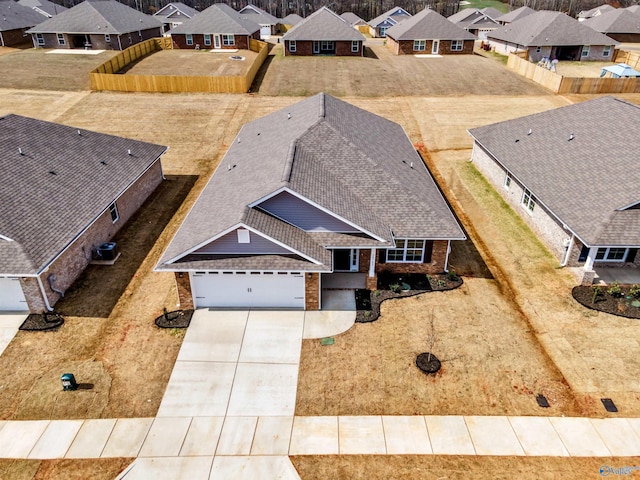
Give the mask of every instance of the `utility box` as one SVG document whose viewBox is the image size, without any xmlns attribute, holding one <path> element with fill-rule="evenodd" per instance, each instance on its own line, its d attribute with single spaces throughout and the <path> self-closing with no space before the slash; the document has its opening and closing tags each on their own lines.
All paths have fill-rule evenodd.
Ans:
<svg viewBox="0 0 640 480">
<path fill-rule="evenodd" d="M 77 390 L 78 386 L 78 385 L 73 374 L 71 373 L 64 373 L 61 377 L 62 387 L 63 385 L 63 391 L 73 390 Z"/>
<path fill-rule="evenodd" d="M 117 250 L 117 246 L 115 242 L 107 242 L 100 244 L 97 250 L 98 257 L 102 260 L 115 260 L 118 254 Z"/>
</svg>

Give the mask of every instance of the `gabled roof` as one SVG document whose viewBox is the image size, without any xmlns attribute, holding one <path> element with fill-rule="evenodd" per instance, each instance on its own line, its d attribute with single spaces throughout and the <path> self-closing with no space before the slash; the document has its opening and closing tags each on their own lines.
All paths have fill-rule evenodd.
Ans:
<svg viewBox="0 0 640 480">
<path fill-rule="evenodd" d="M 28 33 L 110 34 L 119 35 L 154 28 L 161 28 L 162 24 L 158 19 L 151 17 L 114 0 L 84 0 L 84 1 L 30 29 Z"/>
<path fill-rule="evenodd" d="M 386 21 L 390 21 L 394 25 L 412 16 L 407 11 L 400 7 L 396 6 L 373 19 L 368 22 L 371 27 L 376 27 Z"/>
<path fill-rule="evenodd" d="M 640 125 L 640 107 L 612 97 L 603 97 L 597 99 L 470 130 L 476 141 L 533 193 L 537 200 L 547 207 L 583 241 L 589 246 L 640 245 L 640 209 L 621 210 L 640 201 L 640 160 L 638 156 L 640 149 L 640 136 L 632 134 L 633 126 Z"/>
<path fill-rule="evenodd" d="M 187 256 L 196 248 L 239 224 L 246 225 L 262 232 L 279 232 L 277 240 L 319 262 L 309 268 L 317 268 L 330 262 L 319 243 L 337 241 L 336 236 L 303 231 L 267 214 L 255 215 L 262 200 L 284 190 L 299 196 L 353 225 L 379 241 L 366 243 L 385 247 L 392 246 L 392 234 L 400 238 L 465 239 L 464 235 L 428 171 L 401 126 L 325 94 L 319 94 L 247 124 L 241 130 L 169 245 L 157 268 L 176 269 L 169 262 Z"/>
<path fill-rule="evenodd" d="M 577 16 L 579 18 L 589 18 L 600 15 L 615 9 L 612 5 L 604 4 L 593 8 L 589 10 L 579 12 Z"/>
<path fill-rule="evenodd" d="M 285 25 L 295 25 L 302 21 L 303 19 L 302 17 L 296 14 L 289 14 L 279 22 Z"/>
<path fill-rule="evenodd" d="M 354 13 L 352 12 L 345 12 L 340 15 L 340 16 L 352 26 L 357 25 L 367 25 L 367 22 L 365 21 Z"/>
<path fill-rule="evenodd" d="M 552 11 L 538 11 L 489 33 L 487 38 L 500 40 L 527 47 L 532 46 L 552 46 L 599 45 L 617 45 L 618 42 L 594 30 L 563 13 Z"/>
<path fill-rule="evenodd" d="M 245 17 L 261 25 L 275 25 L 281 22 L 274 16 L 254 5 L 250 4 L 240 10 L 239 13 Z"/>
<path fill-rule="evenodd" d="M 479 26 L 480 24 L 491 25 L 498 25 L 494 18 L 488 13 L 483 12 L 485 9 L 481 10 L 476 8 L 468 8 L 462 10 L 451 16 L 447 17 L 447 20 L 463 28 L 467 28 L 472 24 Z M 489 12 L 494 14 L 498 11 L 490 8 Z"/>
<path fill-rule="evenodd" d="M 19 0 L 19 4 L 32 9 L 38 13 L 47 17 L 51 17 L 58 14 L 68 9 L 66 7 L 59 5 L 48 0 Z"/>
<path fill-rule="evenodd" d="M 433 10 L 426 8 L 425 9 L 401 23 L 390 28 L 386 31 L 386 35 L 396 40 L 436 39 L 443 40 L 474 40 L 475 36 L 462 28 L 454 24 Z"/>
<path fill-rule="evenodd" d="M 632 5 L 628 7 L 625 8 L 625 10 L 632 12 L 639 12 L 640 10 L 640 5 L 636 4 L 637 5 Z"/>
<path fill-rule="evenodd" d="M 258 24 L 245 18 L 229 6 L 227 4 L 217 3 L 204 10 L 197 15 L 171 30 L 171 34 L 209 34 L 213 33 L 243 35 L 251 35 L 261 28 Z"/>
<path fill-rule="evenodd" d="M 640 11 L 635 12 L 624 9 L 616 9 L 588 19 L 583 22 L 584 25 L 588 26 L 598 32 L 606 34 L 615 33 L 640 34 Z"/>
<path fill-rule="evenodd" d="M 31 27 L 40 23 L 47 19 L 46 17 L 34 11 L 32 8 L 21 5 L 11 0 L 0 0 L 0 31 L 7 31 Z"/>
<path fill-rule="evenodd" d="M 180 2 L 171 2 L 166 5 L 162 8 L 157 11 L 153 16 L 156 17 L 170 17 L 175 18 L 177 15 L 186 19 L 191 18 L 198 14 L 199 12 L 193 8 Z"/>
<path fill-rule="evenodd" d="M 33 275 L 42 271 L 54 259 L 120 195 L 166 151 L 167 147 L 89 131 L 15 115 L 0 116 L 0 274 L 21 275 Z"/>
<path fill-rule="evenodd" d="M 523 6 L 510 12 L 502 15 L 494 19 L 495 20 L 500 23 L 508 24 L 536 12 L 535 10 L 527 6 Z"/>
<path fill-rule="evenodd" d="M 503 14 L 503 12 L 491 7 L 487 7 L 482 9 L 479 11 L 492 19 L 493 20 L 495 20 Z"/>
<path fill-rule="evenodd" d="M 322 7 L 304 20 L 296 25 L 282 37 L 283 40 L 318 41 L 364 41 L 365 39 L 363 35 L 349 25 L 346 21 L 326 7 Z"/>
</svg>

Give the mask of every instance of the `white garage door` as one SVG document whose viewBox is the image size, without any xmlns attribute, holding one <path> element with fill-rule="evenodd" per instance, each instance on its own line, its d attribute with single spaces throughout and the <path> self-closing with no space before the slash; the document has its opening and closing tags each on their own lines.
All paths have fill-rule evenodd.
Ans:
<svg viewBox="0 0 640 480">
<path fill-rule="evenodd" d="M 261 25 L 260 28 L 260 37 L 262 38 L 269 37 L 271 34 L 271 26 L 269 25 Z"/>
<path fill-rule="evenodd" d="M 0 311 L 28 311 L 28 307 L 19 279 L 11 277 L 2 277 L 0 280 Z"/>
<path fill-rule="evenodd" d="M 287 308 L 305 308 L 305 290 L 304 275 L 300 273 L 276 272 L 198 272 L 193 274 L 191 278 L 192 292 L 196 308 L 201 307 L 264 307 Z"/>
</svg>

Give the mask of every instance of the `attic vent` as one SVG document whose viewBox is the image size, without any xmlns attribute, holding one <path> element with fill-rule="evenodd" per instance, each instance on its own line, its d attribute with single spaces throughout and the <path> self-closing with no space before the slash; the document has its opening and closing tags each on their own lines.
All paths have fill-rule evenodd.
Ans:
<svg viewBox="0 0 640 480">
<path fill-rule="evenodd" d="M 80 137 L 81 135 L 81 130 L 79 129 L 78 128 L 77 133 Z"/>
<path fill-rule="evenodd" d="M 129 148 L 127 151 L 127 154 L 130 156 L 132 156 L 132 152 Z"/>
<path fill-rule="evenodd" d="M 23 151 L 20 146 L 19 148 L 18 146 L 18 152 L 20 155 L 24 155 Z"/>
<path fill-rule="evenodd" d="M 49 171 L 49 173 L 53 175 L 57 175 L 57 173 L 56 172 L 52 170 L 53 171 Z"/>
<path fill-rule="evenodd" d="M 104 161 L 99 162 L 103 165 L 107 165 L 108 164 Z"/>
</svg>

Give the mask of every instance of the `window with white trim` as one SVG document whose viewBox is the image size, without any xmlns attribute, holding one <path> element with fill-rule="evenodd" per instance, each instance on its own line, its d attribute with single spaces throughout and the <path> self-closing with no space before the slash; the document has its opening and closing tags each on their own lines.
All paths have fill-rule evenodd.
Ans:
<svg viewBox="0 0 640 480">
<path fill-rule="evenodd" d="M 609 57 L 611 54 L 611 45 L 605 45 L 603 49 L 603 57 Z"/>
<path fill-rule="evenodd" d="M 66 43 L 64 35 L 65 34 L 59 33 L 57 35 L 57 40 L 59 45 L 65 45 Z"/>
<path fill-rule="evenodd" d="M 105 34 L 104 38 L 106 43 L 110 43 L 111 41 L 111 39 L 110 34 Z"/>
<path fill-rule="evenodd" d="M 211 41 L 211 34 L 205 34 L 204 37 L 204 45 L 207 46 L 211 46 L 212 42 Z"/>
<path fill-rule="evenodd" d="M 113 223 L 117 222 L 119 218 L 119 215 L 116 203 L 114 201 L 109 207 L 109 211 L 111 216 L 112 222 Z"/>
<path fill-rule="evenodd" d="M 507 173 L 505 177 L 505 178 L 503 186 L 508 190 L 510 189 L 511 181 L 512 179 L 509 173 Z"/>
<path fill-rule="evenodd" d="M 43 35 L 44 34 L 39 33 L 37 34 L 36 35 L 37 45 L 41 46 L 45 45 L 45 41 Z"/>
<path fill-rule="evenodd" d="M 359 51 L 359 41 L 352 41 L 351 50 L 351 52 L 355 53 Z"/>
<path fill-rule="evenodd" d="M 321 41 L 321 51 L 333 51 L 335 48 L 335 42 L 333 41 Z"/>
<path fill-rule="evenodd" d="M 522 204 L 526 209 L 527 207 L 528 211 L 532 213 L 534 211 L 536 204 L 536 200 L 535 198 L 529 190 L 525 189 L 523 195 L 522 200 Z"/>
<path fill-rule="evenodd" d="M 413 49 L 415 51 L 425 51 L 426 49 L 426 40 L 414 40 Z"/>
<path fill-rule="evenodd" d="M 235 44 L 235 36 L 233 35 L 227 35 L 223 34 L 222 36 L 221 34 L 222 42 L 223 46 L 234 46 Z"/>
<path fill-rule="evenodd" d="M 425 240 L 403 239 L 395 239 L 395 249 L 391 249 L 387 250 L 387 262 L 392 263 L 420 263 L 423 261 L 425 244 Z"/>
<path fill-rule="evenodd" d="M 590 52 L 590 46 L 588 45 L 584 45 L 581 52 L 581 57 L 588 57 Z"/>
<path fill-rule="evenodd" d="M 297 45 L 295 40 L 291 40 L 293 41 L 289 41 L 289 51 L 292 53 L 296 53 Z"/>
<path fill-rule="evenodd" d="M 598 261 L 624 262 L 626 258 L 628 250 L 627 248 L 613 247 L 608 248 L 598 248 L 595 260 Z"/>
<path fill-rule="evenodd" d="M 463 49 L 463 40 L 452 40 L 451 43 L 451 51 L 462 51 Z"/>
<path fill-rule="evenodd" d="M 186 34 L 186 45 L 193 45 L 193 38 L 192 34 Z"/>
</svg>

